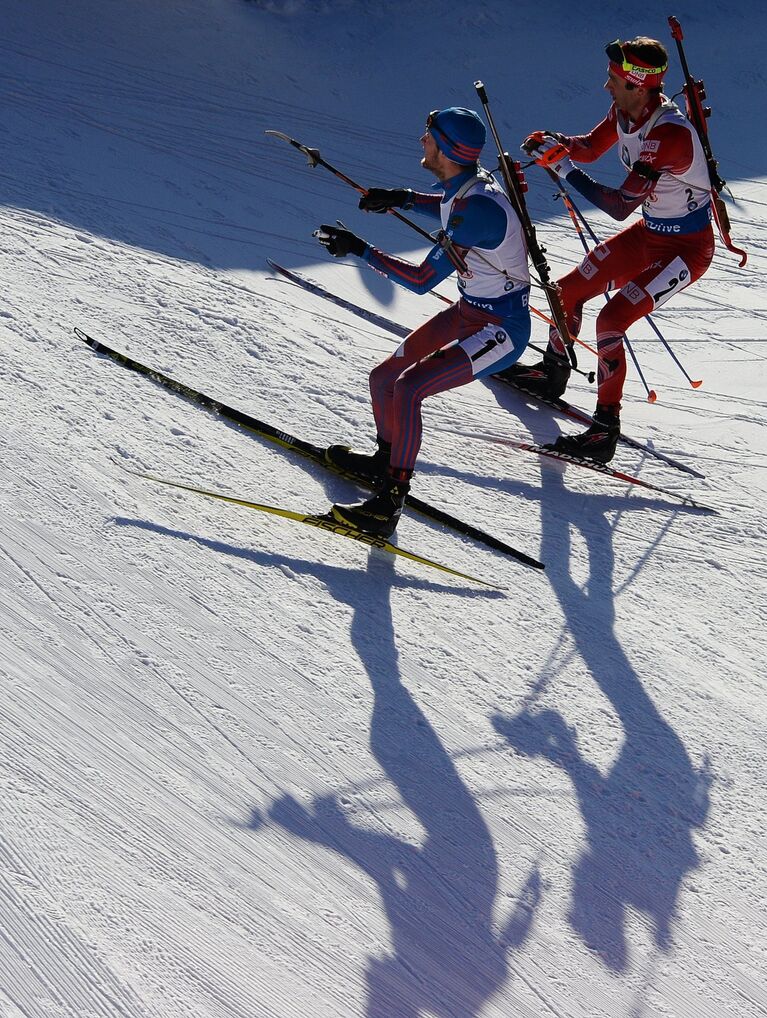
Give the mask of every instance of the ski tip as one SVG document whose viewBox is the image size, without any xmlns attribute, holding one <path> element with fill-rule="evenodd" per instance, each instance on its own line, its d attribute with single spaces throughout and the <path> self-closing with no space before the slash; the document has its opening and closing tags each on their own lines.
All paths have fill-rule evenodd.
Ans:
<svg viewBox="0 0 767 1018">
<path fill-rule="evenodd" d="M 96 351 L 99 345 L 97 341 L 90 336 L 77 326 L 72 329 L 76 337 L 76 338 L 90 346 Z"/>
<path fill-rule="evenodd" d="M 702 379 L 698 380 L 692 380 L 691 383 L 691 387 L 695 389 L 701 387 L 703 383 Z"/>
<path fill-rule="evenodd" d="M 681 501 L 683 505 L 693 509 L 703 515 L 714 515 L 718 516 L 722 515 L 720 510 L 708 505 L 699 502 L 689 497 L 684 497 Z"/>
<path fill-rule="evenodd" d="M 653 390 L 649 390 L 647 397 L 647 402 L 654 404 L 657 400 L 657 393 Z"/>
</svg>

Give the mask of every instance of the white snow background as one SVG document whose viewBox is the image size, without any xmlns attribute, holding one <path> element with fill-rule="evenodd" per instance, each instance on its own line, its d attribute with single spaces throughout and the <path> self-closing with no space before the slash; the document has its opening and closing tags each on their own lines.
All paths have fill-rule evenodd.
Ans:
<svg viewBox="0 0 767 1018">
<path fill-rule="evenodd" d="M 218 0 L 4 0 L 0 49 L 0 398 L 0 603 L 0 1015 L 4 1018 L 283 1018 L 748 1017 L 767 1014 L 765 715 L 765 450 L 767 177 L 763 8 L 685 1 L 609 11 L 602 3 L 314 2 Z M 409 514 L 397 531 L 401 545 L 507 587 L 494 592 L 285 521 L 133 479 L 112 462 L 295 509 L 319 511 L 359 490 L 95 354 L 72 336 L 76 326 L 218 399 L 318 443 L 372 440 L 366 374 L 394 345 L 383 331 L 273 276 L 265 261 L 270 255 L 362 305 L 413 326 L 440 308 L 434 298 L 409 295 L 353 260 L 332 261 L 310 236 L 315 226 L 338 218 L 383 248 L 419 259 L 426 247 L 393 218 L 359 213 L 355 192 L 263 131 L 289 132 L 366 185 L 430 186 L 418 163 L 425 113 L 439 105 L 478 105 L 472 82 L 483 78 L 507 149 L 536 127 L 585 132 L 606 112 L 604 43 L 639 32 L 665 39 L 672 53 L 669 92 L 683 82 L 665 17 L 680 17 L 693 72 L 707 82 L 714 149 L 734 193 L 733 238 L 751 252 L 745 270 L 721 247 L 705 279 L 665 307 L 656 320 L 700 389 L 692 390 L 645 322 L 629 333 L 659 402 L 651 406 L 630 366 L 623 428 L 707 475 L 699 481 L 623 445 L 614 465 L 718 507 L 717 517 L 590 473 L 456 435 L 461 428 L 546 441 L 575 427 L 497 383 L 476 384 L 429 401 L 415 493 L 546 561 L 542 574 Z M 542 172 L 530 169 L 529 204 L 557 275 L 581 260 L 580 244 Z M 614 151 L 593 168 L 609 184 L 621 178 Z M 578 379 L 568 398 L 591 410 L 595 391 Z M 615 225 L 580 202 L 601 237 Z M 594 301 L 582 337 L 593 342 Z"/>
</svg>

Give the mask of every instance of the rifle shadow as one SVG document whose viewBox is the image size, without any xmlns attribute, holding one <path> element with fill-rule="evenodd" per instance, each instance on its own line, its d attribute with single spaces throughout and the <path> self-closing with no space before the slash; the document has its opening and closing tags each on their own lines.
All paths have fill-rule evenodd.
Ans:
<svg viewBox="0 0 767 1018">
<path fill-rule="evenodd" d="M 340 792 L 314 798 L 307 807 L 289 794 L 272 801 L 264 814 L 254 810 L 251 825 L 256 831 L 270 821 L 300 839 L 324 846 L 354 863 L 376 883 L 391 932 L 390 953 L 368 959 L 366 1018 L 414 1018 L 425 1014 L 447 1018 L 479 1016 L 485 1004 L 508 979 L 508 953 L 521 945 L 530 933 L 541 892 L 538 869 L 534 864 L 520 891 L 519 901 L 500 932 L 493 927 L 493 910 L 498 887 L 498 864 L 491 836 L 482 814 L 435 731 L 403 681 L 394 633 L 390 599 L 393 575 L 391 562 L 377 570 L 373 594 L 363 599 L 350 594 L 341 577 L 334 588 L 338 598 L 352 604 L 351 640 L 371 683 L 374 697 L 370 729 L 370 751 L 404 806 L 414 815 L 424 832 L 420 845 L 393 833 L 355 824 L 345 809 Z"/>
</svg>

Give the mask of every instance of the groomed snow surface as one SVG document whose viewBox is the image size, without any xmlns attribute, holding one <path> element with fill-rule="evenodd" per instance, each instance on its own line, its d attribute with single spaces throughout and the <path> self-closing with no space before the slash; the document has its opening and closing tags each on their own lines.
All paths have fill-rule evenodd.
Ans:
<svg viewBox="0 0 767 1018">
<path fill-rule="evenodd" d="M 5 0 L 0 72 L 2 87 L 0 553 L 0 1017 L 5 1018 L 510 1018 L 749 1018 L 767 1014 L 767 840 L 765 834 L 765 465 L 767 158 L 753 98 L 764 94 L 764 13 L 686 1 L 606 14 L 602 4 L 392 3 L 101 0 Z M 93 353 L 72 335 L 75 326 L 222 401 L 318 443 L 372 441 L 366 374 L 394 345 L 387 333 L 271 274 L 269 255 L 362 305 L 410 327 L 439 307 L 396 288 L 353 260 L 332 261 L 310 236 L 316 225 L 340 219 L 378 245 L 417 260 L 426 247 L 392 218 L 360 214 L 353 191 L 263 131 L 271 127 L 298 137 L 365 185 L 430 185 L 419 164 L 424 112 L 441 105 L 477 106 L 473 80 L 483 78 L 508 149 L 535 127 L 585 132 L 605 113 L 603 43 L 642 32 L 668 40 L 667 14 L 680 17 L 694 74 L 707 78 L 714 148 L 735 195 L 732 236 L 750 252 L 746 269 L 720 247 L 708 275 L 655 318 L 698 388 L 693 391 L 645 322 L 629 334 L 658 402 L 651 406 L 631 366 L 623 422 L 627 433 L 705 474 L 701 481 L 622 445 L 614 465 L 718 508 L 712 516 L 608 479 L 460 435 L 461 430 L 547 441 L 575 427 L 494 381 L 430 400 L 415 494 L 544 560 L 543 574 L 409 514 L 397 532 L 402 546 L 506 587 L 494 592 L 282 520 L 136 480 L 117 464 L 299 510 L 319 511 L 359 490 Z M 542 174 L 530 169 L 529 203 L 557 276 L 581 260 L 580 244 Z M 592 410 L 595 391 L 581 378 L 567 392 L 573 403 Z M 621 179 L 614 152 L 593 169 L 608 184 Z M 614 225 L 582 203 L 594 229 L 604 237 Z M 593 342 L 594 302 L 581 335 Z M 669 83 L 682 84 L 675 55 Z"/>
</svg>

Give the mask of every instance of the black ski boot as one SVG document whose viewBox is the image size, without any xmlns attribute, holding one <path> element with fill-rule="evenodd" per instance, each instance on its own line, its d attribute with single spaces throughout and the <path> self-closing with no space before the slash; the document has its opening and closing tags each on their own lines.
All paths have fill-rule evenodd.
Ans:
<svg viewBox="0 0 767 1018">
<path fill-rule="evenodd" d="M 497 373 L 497 377 L 510 381 L 517 387 L 546 399 L 557 399 L 564 393 L 571 373 L 571 368 L 567 358 L 547 350 L 541 361 L 529 366 L 517 363 Z"/>
<path fill-rule="evenodd" d="M 390 459 L 391 443 L 385 441 L 378 436 L 377 441 L 377 451 L 371 455 L 353 451 L 349 446 L 333 445 L 325 450 L 325 460 L 338 469 L 360 478 L 377 488 L 385 479 Z"/>
<path fill-rule="evenodd" d="M 605 465 L 613 458 L 620 433 L 620 420 L 618 408 L 598 405 L 593 417 L 593 422 L 585 432 L 579 435 L 559 436 L 554 444 L 546 446 L 556 452 L 565 453 L 574 457 L 588 459 Z"/>
<path fill-rule="evenodd" d="M 383 538 L 389 538 L 396 529 L 410 485 L 407 480 L 398 480 L 387 474 L 379 490 L 365 502 L 349 505 L 333 504 L 331 514 L 339 522 L 347 524 L 366 533 Z"/>
</svg>

